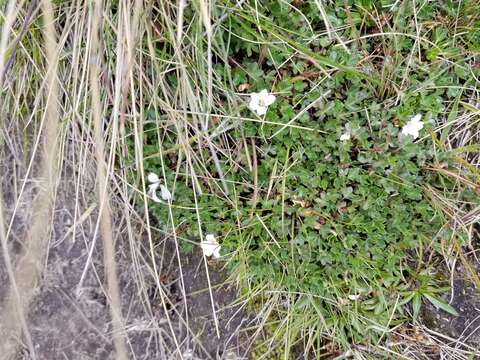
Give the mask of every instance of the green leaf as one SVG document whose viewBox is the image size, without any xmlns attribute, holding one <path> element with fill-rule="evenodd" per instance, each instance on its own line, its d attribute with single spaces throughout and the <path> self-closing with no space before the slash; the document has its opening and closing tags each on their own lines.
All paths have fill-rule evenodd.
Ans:
<svg viewBox="0 0 480 360">
<path fill-rule="evenodd" d="M 414 319 L 418 318 L 419 312 L 420 312 L 421 302 L 421 296 L 419 293 L 415 293 L 415 294 L 412 300 L 413 314 Z"/>
<path fill-rule="evenodd" d="M 441 309 L 446 312 L 457 317 L 459 314 L 452 306 L 448 304 L 436 297 L 430 294 L 426 293 L 422 294 L 437 308 Z"/>
</svg>

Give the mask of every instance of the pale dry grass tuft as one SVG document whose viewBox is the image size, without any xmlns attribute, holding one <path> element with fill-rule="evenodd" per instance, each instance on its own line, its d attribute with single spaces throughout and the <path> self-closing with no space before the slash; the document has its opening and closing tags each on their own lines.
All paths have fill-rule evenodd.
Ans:
<svg viewBox="0 0 480 360">
<path fill-rule="evenodd" d="M 34 294 L 34 290 L 42 274 L 44 261 L 48 249 L 52 211 L 57 183 L 59 178 L 58 163 L 58 152 L 60 131 L 59 112 L 59 86 L 57 76 L 58 57 L 57 48 L 57 36 L 54 26 L 54 16 L 51 2 L 47 0 L 42 2 L 43 22 L 44 26 L 43 37 L 45 44 L 46 70 L 44 95 L 45 99 L 45 110 L 43 114 L 41 123 L 43 148 L 39 155 L 40 161 L 38 172 L 39 176 L 40 188 L 33 205 L 34 219 L 27 233 L 23 251 L 16 263 L 14 270 L 9 272 L 11 290 L 5 295 L 6 301 L 0 317 L 1 330 L 0 345 L 0 352 L 5 359 L 14 359 L 22 329 L 32 359 L 36 359 L 34 346 L 29 333 L 26 318 Z M 2 247 L 7 268 L 11 268 L 12 264 L 7 248 L 2 214 Z M 5 30 L 8 34 L 8 26 Z M 0 73 L 4 73 L 1 67 Z M 5 57 L 2 52 L 0 56 Z M 32 157 L 36 157 L 35 152 Z"/>
</svg>

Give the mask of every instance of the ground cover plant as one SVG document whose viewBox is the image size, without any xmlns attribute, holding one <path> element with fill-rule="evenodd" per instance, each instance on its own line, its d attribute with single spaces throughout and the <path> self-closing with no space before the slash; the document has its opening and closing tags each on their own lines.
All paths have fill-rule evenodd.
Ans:
<svg viewBox="0 0 480 360">
<path fill-rule="evenodd" d="M 59 0 L 20 1 L 0 1 L 0 247 L 0 358 L 68 359 L 229 359 L 471 359 L 480 357 L 479 274 L 478 246 L 480 215 L 480 115 L 480 14 L 478 1 L 422 0 Z"/>
<path fill-rule="evenodd" d="M 472 240 L 462 228 L 450 226 L 456 217 L 444 207 L 445 203 L 458 204 L 467 212 L 478 207 L 478 187 L 466 185 L 475 183 L 478 173 L 463 160 L 479 151 L 473 137 L 466 143 L 452 145 L 450 136 L 460 112 L 473 110 L 471 99 L 477 96 L 479 21 L 473 2 L 341 1 L 250 1 L 242 2 L 218 2 L 209 8 L 202 2 L 185 7 L 184 17 L 189 23 L 191 34 L 205 33 L 206 37 L 193 38 L 183 55 L 186 64 L 204 65 L 204 77 L 186 68 L 188 81 L 197 93 L 206 96 L 197 109 L 190 104 L 180 110 L 192 121 L 180 130 L 173 122 L 156 123 L 154 119 L 169 117 L 161 109 L 149 108 L 152 122 L 145 131 L 145 172 L 164 175 L 162 180 L 173 196 L 169 207 L 168 201 L 149 204 L 154 217 L 165 227 L 173 226 L 185 249 L 200 244 L 208 233 L 215 236 L 221 247 L 221 258 L 256 311 L 261 311 L 270 335 L 259 351 L 264 357 L 275 348 L 277 356 L 287 358 L 295 344 L 301 343 L 304 351 L 317 354 L 348 350 L 352 344 L 379 344 L 393 327 L 418 316 L 422 302 L 428 301 L 449 314 L 457 312 L 438 295 L 447 290 L 448 280 L 437 268 L 440 257 Z M 172 73 L 166 82 L 172 90 L 180 87 L 179 73 Z M 213 30 L 205 26 L 206 11 L 217 21 Z M 420 128 L 408 135 L 412 121 L 421 121 Z M 276 97 L 262 103 L 261 90 Z"/>
</svg>

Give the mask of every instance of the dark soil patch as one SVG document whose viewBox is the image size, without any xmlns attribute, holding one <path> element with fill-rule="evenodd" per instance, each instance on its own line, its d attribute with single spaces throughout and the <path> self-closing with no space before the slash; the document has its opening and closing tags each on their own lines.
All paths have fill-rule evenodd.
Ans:
<svg viewBox="0 0 480 360">
<path fill-rule="evenodd" d="M 429 328 L 437 332 L 445 335 L 453 339 L 458 339 L 462 342 L 470 345 L 477 349 L 480 349 L 480 289 L 476 288 L 468 273 L 463 266 L 458 266 L 454 274 L 453 289 L 453 298 L 450 292 L 442 295 L 443 300 L 451 305 L 460 315 L 455 316 L 436 308 L 430 302 L 425 302 L 423 308 L 421 316 L 422 322 Z M 480 276 L 480 265 L 477 263 L 476 272 Z"/>
<path fill-rule="evenodd" d="M 210 280 L 212 292 L 212 296 L 210 294 L 206 270 L 202 252 L 197 248 L 190 254 L 181 253 L 181 264 L 186 296 L 188 319 L 188 324 L 191 334 L 198 340 L 191 342 L 192 346 L 189 350 L 199 359 L 247 359 L 248 343 L 247 336 L 243 331 L 250 319 L 241 305 L 235 303 L 238 295 L 234 287 L 226 283 L 226 271 L 222 269 L 222 263 L 218 261 L 208 260 L 208 273 Z M 169 250 L 172 260 L 170 264 L 164 266 L 162 273 L 169 278 L 175 277 L 169 288 L 172 296 L 176 300 L 177 309 L 184 308 L 184 300 L 181 295 L 183 291 L 180 278 L 180 272 L 173 245 L 170 243 Z M 216 326 L 212 305 L 212 297 L 214 305 L 217 321 Z"/>
</svg>

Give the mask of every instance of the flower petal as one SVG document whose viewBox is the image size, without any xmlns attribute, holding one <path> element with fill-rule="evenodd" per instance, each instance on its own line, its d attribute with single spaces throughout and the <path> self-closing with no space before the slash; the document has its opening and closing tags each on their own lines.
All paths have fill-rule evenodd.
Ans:
<svg viewBox="0 0 480 360">
<path fill-rule="evenodd" d="M 254 98 L 253 95 L 248 105 L 249 109 L 252 111 L 256 112 L 258 108 L 259 104 L 258 98 Z"/>
<path fill-rule="evenodd" d="M 158 197 L 156 193 L 156 191 L 159 185 L 159 183 L 152 183 L 154 184 L 150 184 L 148 188 L 148 195 L 151 197 L 153 201 L 158 203 L 162 202 Z"/>
<path fill-rule="evenodd" d="M 268 94 L 264 99 L 264 105 L 268 106 L 274 103 L 276 99 L 276 97 L 272 94 Z"/>
<path fill-rule="evenodd" d="M 412 118 L 410 121 L 415 122 L 420 122 L 422 115 L 420 114 L 418 114 L 413 117 Z"/>
<path fill-rule="evenodd" d="M 221 257 L 220 250 L 221 246 L 219 245 L 217 246 L 216 246 L 213 252 L 213 256 L 216 258 L 220 258 Z"/>
<path fill-rule="evenodd" d="M 214 235 L 212 234 L 207 234 L 205 238 L 206 242 L 212 242 L 216 243 L 217 241 Z"/>
<path fill-rule="evenodd" d="M 149 195 L 154 192 L 155 192 L 159 185 L 158 183 L 153 183 L 148 186 L 148 193 Z"/>
<path fill-rule="evenodd" d="M 158 174 L 153 173 L 149 173 L 147 177 L 148 181 L 148 182 L 152 183 L 156 183 L 160 182 L 160 180 L 158 176 L 156 175 Z"/>
<path fill-rule="evenodd" d="M 266 89 L 263 89 L 263 91 L 262 89 L 258 95 L 262 98 L 266 98 L 264 97 L 268 96 L 268 91 Z"/>
<path fill-rule="evenodd" d="M 258 106 L 256 110 L 257 114 L 261 116 L 261 115 L 265 115 L 267 111 L 267 107 L 259 106 Z"/>
<path fill-rule="evenodd" d="M 204 242 L 201 245 L 202 250 L 204 254 L 204 255 L 208 257 L 213 255 L 217 246 L 218 245 L 210 243 Z"/>
<path fill-rule="evenodd" d="M 340 140 L 342 141 L 346 141 L 351 139 L 351 136 L 349 132 L 346 132 L 340 136 Z"/>
<path fill-rule="evenodd" d="M 252 102 L 253 101 L 258 103 L 261 98 L 261 97 L 260 93 L 257 93 L 253 92 L 250 94 L 250 98 Z"/>
<path fill-rule="evenodd" d="M 220 247 L 220 245 L 215 238 L 216 237 L 212 234 L 207 234 L 204 239 L 200 244 L 202 250 L 204 255 L 208 257 L 213 255 L 216 259 L 217 258 L 221 257 L 220 252 L 221 245 Z"/>
<path fill-rule="evenodd" d="M 166 186 L 164 185 L 160 185 L 161 192 L 161 196 L 164 201 L 170 201 L 172 198 L 172 196 L 170 192 Z"/>
</svg>

